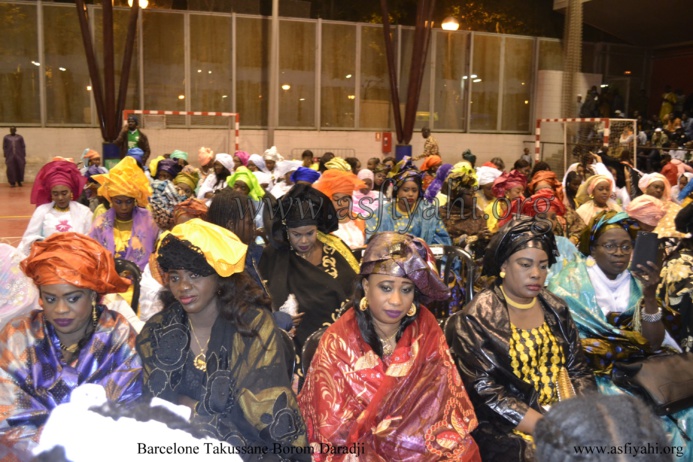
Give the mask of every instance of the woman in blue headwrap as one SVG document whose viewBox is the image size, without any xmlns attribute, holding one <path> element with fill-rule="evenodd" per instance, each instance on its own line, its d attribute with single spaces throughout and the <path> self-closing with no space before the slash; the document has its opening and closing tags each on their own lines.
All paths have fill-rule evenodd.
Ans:
<svg viewBox="0 0 693 462">
<path fill-rule="evenodd" d="M 422 200 L 423 192 L 421 175 L 416 169 L 410 168 L 406 165 L 393 178 L 394 183 L 393 192 L 394 200 L 390 203 L 381 205 L 366 221 L 366 240 L 368 241 L 375 233 L 383 231 L 395 231 L 401 233 L 408 233 L 421 238 L 429 244 L 451 245 L 451 240 L 436 207 Z"/>
<path fill-rule="evenodd" d="M 316 182 L 320 178 L 320 174 L 315 170 L 311 168 L 304 167 L 300 167 L 292 173 L 290 178 L 291 182 L 295 184 L 300 183 L 312 184 Z"/>
</svg>

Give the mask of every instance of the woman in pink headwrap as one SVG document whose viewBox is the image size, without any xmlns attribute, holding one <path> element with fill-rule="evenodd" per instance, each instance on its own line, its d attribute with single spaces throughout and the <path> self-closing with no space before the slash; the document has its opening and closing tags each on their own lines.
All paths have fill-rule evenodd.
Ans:
<svg viewBox="0 0 693 462">
<path fill-rule="evenodd" d="M 665 216 L 666 210 L 663 202 L 653 196 L 647 195 L 642 195 L 634 199 L 625 209 L 629 216 L 637 221 L 640 227 L 643 231 L 652 232 L 656 227 L 661 219 Z"/>
<path fill-rule="evenodd" d="M 576 211 L 582 219 L 584 223 L 589 223 L 595 215 L 602 211 L 609 210 L 620 212 L 622 211 L 621 207 L 611 198 L 614 184 L 613 179 L 609 176 L 600 174 L 591 176 L 581 185 L 575 198 L 577 203 L 581 204 Z"/>
<path fill-rule="evenodd" d="M 522 194 L 527 184 L 527 177 L 516 170 L 509 173 L 504 173 L 494 180 L 492 190 L 496 199 L 487 206 L 484 210 L 485 215 L 488 215 L 487 221 L 487 225 L 490 232 L 494 233 L 508 221 L 517 213 L 524 198 Z"/>
<path fill-rule="evenodd" d="M 53 161 L 46 164 L 39 172 L 34 183 L 31 195 L 31 203 L 37 205 L 18 248 L 24 255 L 29 255 L 33 242 L 44 239 L 57 232 L 75 232 L 87 234 L 91 227 L 93 215 L 89 208 L 75 201 L 80 195 L 87 181 L 73 162 L 64 161 Z"/>
<path fill-rule="evenodd" d="M 681 209 L 681 206 L 671 200 L 671 185 L 665 176 L 659 173 L 650 173 L 642 176 L 638 184 L 639 189 L 646 195 L 651 196 L 662 201 L 665 211 L 665 215 L 659 221 L 654 231 L 661 238 L 682 238 L 686 235 L 677 231 L 674 222 L 676 216 Z M 671 248 L 676 242 L 671 242 Z"/>
<path fill-rule="evenodd" d="M 237 167 L 242 165 L 247 167 L 249 158 L 250 158 L 250 154 L 244 151 L 236 151 L 233 157 L 234 163 Z"/>
<path fill-rule="evenodd" d="M 206 178 L 212 170 L 214 158 L 214 153 L 212 149 L 205 147 L 201 147 L 198 151 L 198 160 L 200 167 L 200 177 L 199 184 L 202 184 Z"/>
</svg>

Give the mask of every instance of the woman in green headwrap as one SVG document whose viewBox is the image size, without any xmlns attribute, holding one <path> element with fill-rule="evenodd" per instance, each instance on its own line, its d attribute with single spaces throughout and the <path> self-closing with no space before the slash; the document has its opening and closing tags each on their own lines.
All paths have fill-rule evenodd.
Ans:
<svg viewBox="0 0 693 462">
<path fill-rule="evenodd" d="M 265 191 L 259 183 L 255 175 L 246 167 L 240 166 L 227 179 L 227 185 L 240 193 L 250 198 L 252 202 L 255 215 L 255 225 L 258 230 L 264 228 L 262 217 L 262 212 L 263 204 L 262 199 L 265 195 Z"/>
</svg>

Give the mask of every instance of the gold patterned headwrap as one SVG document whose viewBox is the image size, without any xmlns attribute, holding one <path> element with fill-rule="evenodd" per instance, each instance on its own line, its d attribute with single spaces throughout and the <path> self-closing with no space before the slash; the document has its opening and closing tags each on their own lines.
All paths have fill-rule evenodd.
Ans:
<svg viewBox="0 0 693 462">
<path fill-rule="evenodd" d="M 137 205 L 141 207 L 146 207 L 152 192 L 149 182 L 142 169 L 138 167 L 137 162 L 134 158 L 128 156 L 124 158 L 106 174 L 96 175 L 91 177 L 100 184 L 97 194 L 112 202 L 112 197 L 119 196 L 124 196 L 133 198 L 137 201 Z"/>
<path fill-rule="evenodd" d="M 184 223 L 177 225 L 169 232 L 163 232 L 157 250 L 159 264 L 164 270 L 179 269 L 187 269 L 202 275 L 194 266 L 193 259 L 181 258 L 181 255 L 170 255 L 182 248 L 181 244 L 197 254 L 203 256 L 207 264 L 221 277 L 227 277 L 244 271 L 247 248 L 234 233 L 224 228 L 202 220 L 197 217 Z"/>
</svg>

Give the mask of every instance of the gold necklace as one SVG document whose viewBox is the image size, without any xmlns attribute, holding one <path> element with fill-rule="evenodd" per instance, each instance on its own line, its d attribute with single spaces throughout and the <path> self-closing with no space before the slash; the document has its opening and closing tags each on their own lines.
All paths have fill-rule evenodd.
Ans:
<svg viewBox="0 0 693 462">
<path fill-rule="evenodd" d="M 391 340 L 396 336 L 398 332 L 395 332 L 393 335 L 385 339 L 384 339 L 379 336 L 378 337 L 379 341 L 380 341 L 383 348 L 383 354 L 387 356 L 388 355 L 392 354 L 392 353 L 394 349 L 390 343 Z"/>
<path fill-rule="evenodd" d="M 77 351 L 78 347 L 78 343 L 76 343 L 68 347 L 65 346 L 61 340 L 59 340 L 59 343 L 60 349 L 69 353 L 73 354 Z"/>
<path fill-rule="evenodd" d="M 522 310 L 527 310 L 531 308 L 535 305 L 537 298 L 535 297 L 527 304 L 521 304 L 512 300 L 506 293 L 504 290 L 502 285 L 500 285 L 501 292 L 502 292 L 505 299 L 508 304 L 513 307 Z"/>
<path fill-rule="evenodd" d="M 61 212 L 69 212 L 70 208 L 69 205 L 65 208 L 60 207 L 56 204 L 54 204 L 53 208 L 58 211 Z"/>
<path fill-rule="evenodd" d="M 206 372 L 206 357 L 205 352 L 207 348 L 209 341 L 209 337 L 206 344 L 205 349 L 202 349 L 201 345 L 198 338 L 195 333 L 192 321 L 188 320 L 193 336 L 195 339 L 201 352 L 194 358 L 194 366 L 199 370 Z"/>
<path fill-rule="evenodd" d="M 309 251 L 304 254 L 297 251 L 296 252 L 298 256 L 308 261 L 310 261 L 310 258 L 313 252 L 314 252 L 316 248 L 314 245 Z"/>
</svg>

